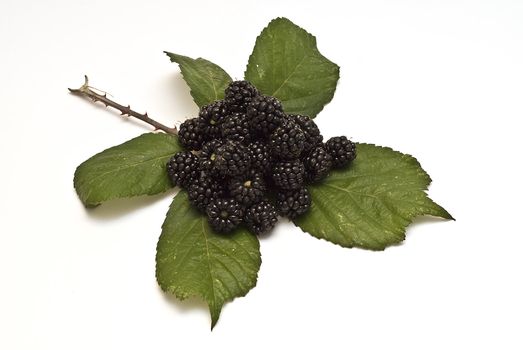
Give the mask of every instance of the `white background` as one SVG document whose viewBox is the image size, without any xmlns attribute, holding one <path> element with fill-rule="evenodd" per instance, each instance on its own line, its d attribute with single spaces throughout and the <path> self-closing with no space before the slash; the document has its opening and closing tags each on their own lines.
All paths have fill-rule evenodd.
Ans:
<svg viewBox="0 0 523 350">
<path fill-rule="evenodd" d="M 44 1 L 2 0 L 0 4 L 0 187 L 0 349 L 168 349 L 209 348 L 226 349 L 321 348 L 372 349 L 522 349 L 523 304 L 522 299 L 521 152 L 523 77 L 523 1 L 257 1 Z M 311 237 L 283 222 L 261 245 L 263 260 L 257 286 L 246 296 L 226 305 L 213 333 L 205 305 L 196 299 L 180 303 L 160 292 L 154 277 L 155 246 L 172 194 L 109 203 L 94 210 L 85 210 L 71 186 L 75 167 L 95 153 L 148 131 L 149 127 L 68 94 L 66 87 L 79 87 L 87 73 L 93 85 L 165 123 L 179 122 L 198 113 L 175 64 L 171 64 L 162 50 L 213 60 L 236 78 L 241 78 L 256 36 L 272 17 L 285 16 L 317 36 L 321 52 L 341 66 L 341 77 L 335 98 L 316 119 L 326 137 L 344 134 L 356 141 L 378 143 L 415 156 L 434 179 L 429 194 L 455 216 L 456 222 L 420 218 L 409 228 L 405 243 L 380 252 L 345 249 Z"/>
</svg>

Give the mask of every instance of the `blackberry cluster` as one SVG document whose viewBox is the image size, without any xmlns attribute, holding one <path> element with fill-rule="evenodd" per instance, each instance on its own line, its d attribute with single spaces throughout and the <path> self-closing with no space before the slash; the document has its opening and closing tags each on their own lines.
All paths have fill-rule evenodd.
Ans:
<svg viewBox="0 0 523 350">
<path fill-rule="evenodd" d="M 285 114 L 281 102 L 274 97 L 261 94 L 252 84 L 246 81 L 234 81 L 225 89 L 225 100 L 219 100 L 202 107 L 197 118 L 188 119 L 180 125 L 178 137 L 185 150 L 174 155 L 167 164 L 167 172 L 174 186 L 179 186 L 187 190 L 189 199 L 194 206 L 207 215 L 210 224 L 217 233 L 229 233 L 242 224 L 255 234 L 267 234 L 275 225 L 280 214 L 293 220 L 307 212 L 311 205 L 311 197 L 306 186 L 323 180 L 333 168 L 340 168 L 349 165 L 356 157 L 356 146 L 344 136 L 334 137 L 323 143 L 323 137 L 314 121 L 309 116 Z"/>
</svg>

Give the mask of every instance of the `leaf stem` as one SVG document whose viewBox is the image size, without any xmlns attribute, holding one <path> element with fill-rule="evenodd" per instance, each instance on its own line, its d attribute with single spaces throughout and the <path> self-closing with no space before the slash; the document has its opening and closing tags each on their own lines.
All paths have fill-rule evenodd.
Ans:
<svg viewBox="0 0 523 350">
<path fill-rule="evenodd" d="M 118 103 L 108 98 L 106 93 L 101 94 L 94 91 L 93 88 L 88 85 L 89 81 L 87 76 L 85 76 L 85 82 L 81 87 L 77 89 L 73 89 L 69 88 L 69 91 L 73 94 L 89 98 L 94 102 L 101 102 L 107 107 L 111 107 L 121 112 L 121 115 L 125 116 L 134 117 L 144 122 L 149 124 L 155 128 L 155 130 L 161 130 L 169 134 L 177 135 L 179 131 L 175 128 L 176 127 L 172 128 L 160 123 L 149 117 L 147 113 L 142 114 L 132 110 L 130 106 L 125 106 Z"/>
</svg>

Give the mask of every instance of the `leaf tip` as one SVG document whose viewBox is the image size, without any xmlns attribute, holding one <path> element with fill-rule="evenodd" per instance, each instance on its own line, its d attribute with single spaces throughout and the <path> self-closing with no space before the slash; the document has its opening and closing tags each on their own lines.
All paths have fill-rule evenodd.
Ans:
<svg viewBox="0 0 523 350">
<path fill-rule="evenodd" d="M 221 305 L 213 305 L 209 304 L 209 309 L 211 317 L 211 331 L 213 330 L 217 323 L 219 319 L 221 310 Z"/>
<path fill-rule="evenodd" d="M 443 212 L 442 214 L 442 218 L 453 221 L 456 221 L 456 219 L 447 211 L 443 208 L 442 207 Z"/>
</svg>

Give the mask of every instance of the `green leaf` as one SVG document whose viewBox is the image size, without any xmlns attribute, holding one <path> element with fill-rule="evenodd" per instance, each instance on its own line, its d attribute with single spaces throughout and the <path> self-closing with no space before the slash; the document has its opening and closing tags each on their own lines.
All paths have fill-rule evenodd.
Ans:
<svg viewBox="0 0 523 350">
<path fill-rule="evenodd" d="M 166 172 L 166 163 L 172 155 L 182 150 L 177 137 L 165 134 L 146 133 L 122 144 L 108 149 L 92 157 L 80 165 L 76 170 L 74 178 L 74 186 L 82 202 L 88 206 L 94 206 L 111 199 L 157 194 L 165 191 L 172 187 Z"/>
<path fill-rule="evenodd" d="M 357 158 L 348 169 L 333 172 L 323 183 L 310 187 L 312 205 L 309 213 L 296 220 L 296 224 L 311 235 L 347 247 L 358 247 L 374 250 L 382 250 L 388 246 L 403 241 L 405 237 L 405 230 L 415 216 L 429 215 L 449 219 L 453 219 L 449 213 L 430 199 L 425 192 L 431 180 L 427 173 L 423 170 L 417 160 L 411 156 L 397 152 L 391 149 L 368 144 L 357 144 Z"/>
<path fill-rule="evenodd" d="M 178 299 L 182 300 L 190 296 L 201 296 L 207 303 L 210 310 L 212 324 L 211 329 L 216 324 L 222 307 L 225 302 L 239 296 L 243 296 L 256 285 L 257 275 L 261 262 L 258 238 L 244 229 L 238 229 L 233 234 L 221 235 L 213 232 L 204 216 L 199 213 L 190 203 L 186 194 L 183 190 L 174 199 L 168 212 L 157 247 L 156 266 L 156 274 L 158 282 L 163 290 L 174 294 Z"/>
<path fill-rule="evenodd" d="M 164 52 L 169 56 L 171 61 L 178 64 L 184 79 L 191 89 L 191 94 L 196 104 L 200 107 L 220 99 L 224 99 L 224 91 L 227 86 L 232 80 L 230 76 L 219 66 L 205 59 L 201 58 L 196 59 L 168 52 Z"/>
<path fill-rule="evenodd" d="M 277 18 L 270 22 L 257 38 L 253 52 L 250 57 L 245 74 L 245 79 L 251 82 L 264 94 L 276 97 L 282 101 L 286 113 L 303 114 L 314 118 L 333 97 L 339 77 L 339 67 L 321 54 L 317 49 L 315 37 L 285 18 Z"/>
</svg>

